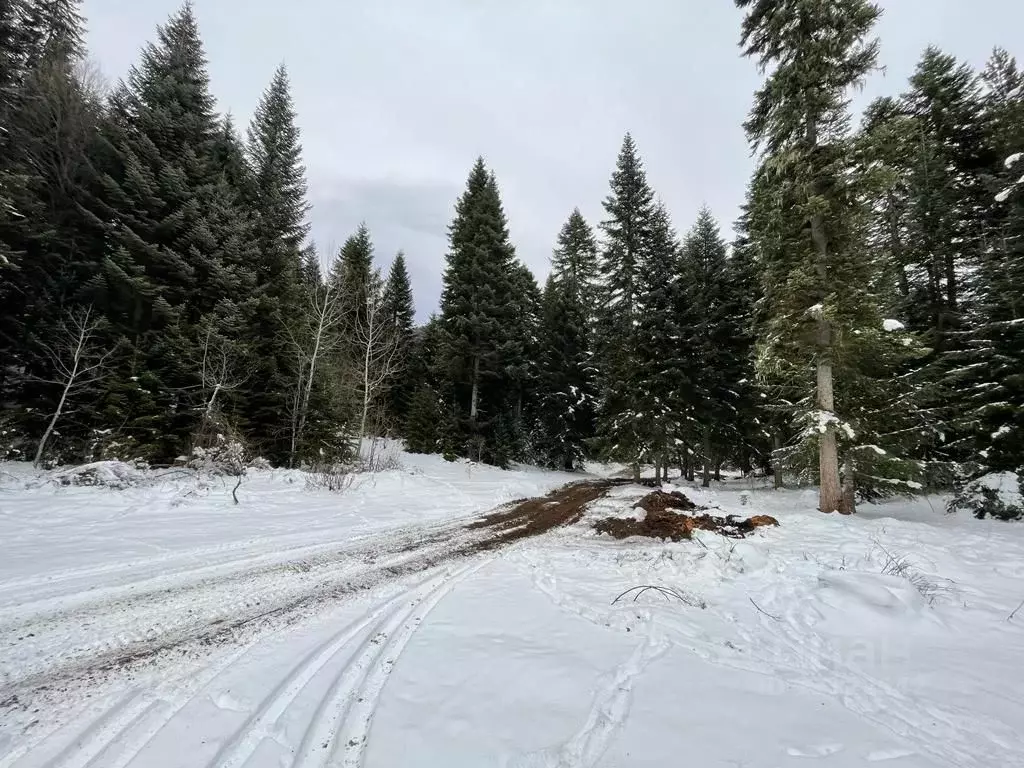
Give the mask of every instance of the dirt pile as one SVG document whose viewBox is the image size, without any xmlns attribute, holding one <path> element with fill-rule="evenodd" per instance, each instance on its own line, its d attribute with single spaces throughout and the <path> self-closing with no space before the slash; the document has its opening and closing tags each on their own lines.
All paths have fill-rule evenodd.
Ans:
<svg viewBox="0 0 1024 768">
<path fill-rule="evenodd" d="M 475 546 L 478 550 L 490 550 L 521 539 L 539 535 L 555 528 L 570 525 L 579 521 L 587 504 L 605 495 L 609 489 L 625 481 L 603 480 L 577 483 L 560 488 L 543 497 L 513 502 L 508 509 L 484 517 L 480 520 L 469 525 L 468 529 L 488 529 L 496 533 Z"/>
<path fill-rule="evenodd" d="M 640 536 L 678 541 L 691 539 L 694 530 L 710 531 L 731 538 L 742 538 L 762 526 L 779 526 L 778 520 L 766 515 L 760 515 L 745 519 L 732 515 L 723 517 L 709 514 L 691 515 L 676 513 L 674 509 L 689 511 L 705 510 L 679 492 L 666 493 L 661 491 L 655 491 L 642 498 L 634 507 L 644 510 L 645 514 L 643 520 L 612 518 L 606 518 L 595 522 L 595 529 L 600 533 L 606 533 L 618 539 Z"/>
</svg>

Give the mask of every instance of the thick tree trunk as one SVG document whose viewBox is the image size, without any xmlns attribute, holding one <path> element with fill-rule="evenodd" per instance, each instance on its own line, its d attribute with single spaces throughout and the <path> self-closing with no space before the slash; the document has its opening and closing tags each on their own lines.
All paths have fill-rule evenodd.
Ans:
<svg viewBox="0 0 1024 768">
<path fill-rule="evenodd" d="M 820 487 L 819 510 L 825 514 L 840 510 L 842 505 L 842 493 L 840 485 L 836 428 L 829 422 L 819 440 L 819 465 Z M 831 361 L 821 356 L 817 365 L 817 406 L 820 411 L 831 416 L 834 412 L 833 375 Z"/>
<path fill-rule="evenodd" d="M 820 487 L 819 510 L 825 514 L 839 510 L 841 502 L 836 430 L 835 425 L 829 420 L 819 442 L 819 467 Z M 833 371 L 832 366 L 833 337 L 831 325 L 822 308 L 817 317 L 817 348 L 816 352 L 817 382 L 816 404 L 818 411 L 834 417 Z M 809 219 L 812 241 L 816 250 L 815 268 L 818 281 L 819 298 L 823 300 L 831 288 L 828 268 L 829 244 L 822 214 L 814 212 Z M 808 120 L 806 131 L 807 144 L 815 149 L 818 145 L 816 120 Z M 810 196 L 818 194 L 820 185 L 817 180 L 812 178 Z"/>
<path fill-rule="evenodd" d="M 639 462 L 634 462 L 632 465 L 633 477 L 633 481 L 638 484 L 640 483 L 641 479 L 641 470 Z"/>
<path fill-rule="evenodd" d="M 839 511 L 843 514 L 854 514 L 856 511 L 856 476 L 854 462 L 848 458 L 843 464 L 842 471 L 842 501 Z"/>
</svg>

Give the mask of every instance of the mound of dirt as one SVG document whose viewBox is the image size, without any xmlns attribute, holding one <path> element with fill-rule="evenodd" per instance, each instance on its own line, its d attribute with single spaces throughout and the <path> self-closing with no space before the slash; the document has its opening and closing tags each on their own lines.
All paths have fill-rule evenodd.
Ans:
<svg viewBox="0 0 1024 768">
<path fill-rule="evenodd" d="M 642 509 L 647 513 L 660 512 L 669 509 L 679 509 L 689 511 L 703 509 L 680 492 L 676 491 L 668 493 L 660 490 L 656 490 L 640 499 L 635 506 Z"/>
<path fill-rule="evenodd" d="M 595 523 L 595 529 L 600 533 L 606 533 L 618 539 L 640 536 L 678 541 L 691 539 L 694 530 L 710 531 L 731 538 L 742 538 L 760 527 L 780 525 L 776 519 L 766 515 L 758 515 L 744 520 L 732 515 L 723 517 L 708 514 L 688 515 L 670 511 L 676 509 L 692 511 L 706 509 L 697 505 L 679 492 L 666 493 L 661 491 L 656 491 L 642 498 L 635 507 L 645 510 L 644 520 L 612 518 L 603 519 Z"/>
</svg>

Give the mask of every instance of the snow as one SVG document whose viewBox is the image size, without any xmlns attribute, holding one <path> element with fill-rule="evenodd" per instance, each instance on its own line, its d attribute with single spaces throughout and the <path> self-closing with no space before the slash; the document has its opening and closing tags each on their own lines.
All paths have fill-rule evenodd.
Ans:
<svg viewBox="0 0 1024 768">
<path fill-rule="evenodd" d="M 885 319 L 883 322 L 883 329 L 888 332 L 895 332 L 905 330 L 905 325 L 901 322 L 894 319 Z"/>
<path fill-rule="evenodd" d="M 1007 169 L 1011 168 L 1015 165 L 1024 157 L 1024 153 L 1019 152 L 1010 155 L 1005 159 L 1004 164 Z"/>
<path fill-rule="evenodd" d="M 399 567 L 418 551 L 434 551 L 476 511 L 561 485 L 568 476 L 523 468 L 510 471 L 403 455 L 404 469 L 368 477 L 341 495 L 307 490 L 297 472 L 260 472 L 244 481 L 236 507 L 225 484 L 168 478 L 119 490 L 54 486 L 23 465 L 0 467 L 0 702 L 16 694 L 22 706 L 0 705 L 0 768 L 340 765 L 370 768 L 557 768 L 678 765 L 771 768 L 803 765 L 983 768 L 1021 765 L 1024 671 L 1019 663 L 1024 616 L 1007 619 L 1023 596 L 1024 526 L 943 514 L 943 500 L 931 498 L 866 505 L 850 518 L 816 513 L 814 489 L 775 492 L 747 479 L 682 490 L 694 500 L 738 515 L 771 514 L 781 523 L 740 542 L 701 532 L 699 542 L 615 541 L 592 531 L 597 517 L 635 515 L 634 502 L 650 489 L 625 485 L 590 505 L 582 521 L 538 538 L 403 573 Z M 238 626 L 227 639 L 185 646 L 34 692 L 16 682 L 118 647 L 175 632 L 190 611 L 208 623 L 246 611 L 246 604 L 315 593 L 320 599 L 275 624 Z M 673 587 L 687 602 L 651 593 L 614 602 L 623 591 L 643 583 Z M 587 465 L 604 476 L 620 475 L 623 467 Z M 342 588 L 361 579 L 366 589 Z"/>
</svg>

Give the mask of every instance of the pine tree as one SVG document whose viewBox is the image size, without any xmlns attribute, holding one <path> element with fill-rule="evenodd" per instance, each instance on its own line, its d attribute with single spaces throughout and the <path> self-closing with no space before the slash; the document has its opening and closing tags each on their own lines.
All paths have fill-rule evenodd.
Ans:
<svg viewBox="0 0 1024 768">
<path fill-rule="evenodd" d="M 1015 59 L 1002 50 L 996 48 L 982 76 L 985 88 L 983 116 L 987 143 L 999 160 L 989 172 L 987 191 L 995 197 L 987 216 L 986 248 L 981 261 L 979 284 L 979 322 L 972 335 L 972 352 L 966 359 L 971 386 L 965 415 L 974 428 L 972 445 L 986 471 L 1020 471 L 1024 466 L 1024 309 L 1020 288 L 1024 283 L 1024 191 L 1021 186 L 1024 151 L 1024 76 Z"/>
<path fill-rule="evenodd" d="M 438 398 L 432 387 L 425 384 L 417 388 L 411 400 L 404 429 L 406 449 L 413 453 L 436 453 L 440 447 L 441 427 L 443 416 Z"/>
<path fill-rule="evenodd" d="M 257 233 L 262 258 L 257 274 L 260 284 L 271 295 L 288 299 L 295 289 L 301 254 L 309 229 L 306 217 L 310 209 L 307 199 L 307 190 L 297 118 L 291 96 L 287 72 L 283 64 L 276 71 L 255 112 L 248 134 L 248 153 L 254 176 L 255 195 L 254 206 L 258 218 Z"/>
<path fill-rule="evenodd" d="M 694 357 L 693 370 L 701 371 L 693 386 L 693 410 L 701 428 L 700 441 L 704 462 L 703 484 L 709 484 L 711 471 L 739 441 L 735 420 L 738 402 L 737 384 L 744 376 L 746 350 L 740 321 L 742 316 L 737 312 L 729 283 L 730 274 L 726 247 L 717 223 L 709 209 L 703 207 L 683 246 L 684 272 L 688 278 L 688 302 L 694 317 L 689 347 Z"/>
<path fill-rule="evenodd" d="M 246 158 L 251 180 L 241 190 L 253 213 L 253 238 L 258 245 L 259 260 L 255 265 L 257 288 L 252 316 L 257 388 L 250 393 L 248 421 L 252 439 L 258 441 L 267 457 L 281 462 L 289 450 L 284 420 L 291 382 L 295 375 L 289 351 L 280 341 L 287 337 L 302 302 L 301 274 L 304 246 L 309 227 L 306 217 L 310 208 L 306 198 L 305 169 L 302 164 L 300 138 L 286 70 L 281 65 L 262 96 L 248 130 Z"/>
<path fill-rule="evenodd" d="M 373 269 L 374 249 L 368 225 L 363 221 L 354 234 L 347 239 L 340 250 L 330 277 L 343 299 L 346 313 L 345 327 L 348 333 L 359 324 L 364 322 L 368 297 L 367 290 Z"/>
<path fill-rule="evenodd" d="M 598 247 L 593 231 L 578 209 L 575 208 L 559 233 L 557 245 L 553 253 L 552 264 L 552 273 L 560 283 L 573 285 L 579 293 L 579 297 L 588 315 L 588 325 L 592 324 L 596 316 L 598 297 L 597 288 L 598 266 Z"/>
<path fill-rule="evenodd" d="M 600 260 L 601 300 L 602 309 L 598 321 L 596 349 L 601 373 L 601 401 L 598 431 L 607 456 L 632 463 L 638 477 L 643 441 L 632 416 L 640 412 L 633 387 L 636 362 L 631 343 L 634 336 L 634 322 L 637 318 L 637 299 L 640 266 L 647 256 L 655 208 L 653 191 L 649 187 L 643 165 L 632 137 L 626 134 L 611 180 L 611 191 L 603 203 L 608 218 L 600 224 L 604 237 Z"/>
<path fill-rule="evenodd" d="M 121 387 L 108 398 L 106 418 L 123 424 L 150 456 L 166 459 L 179 455 L 197 424 L 193 401 L 201 358 L 201 329 L 211 321 L 233 336 L 238 333 L 240 304 L 255 291 L 255 252 L 246 215 L 220 161 L 218 145 L 223 135 L 209 88 L 205 57 L 192 7 L 187 4 L 158 31 L 158 42 L 145 47 L 139 64 L 131 70 L 127 84 L 112 93 L 106 139 L 114 149 L 114 158 L 104 183 L 105 210 L 96 212 L 107 228 L 106 281 L 97 299 L 117 332 L 128 338 L 134 348 L 120 377 Z"/>
<path fill-rule="evenodd" d="M 691 352 L 692 327 L 694 319 L 685 283 L 687 276 L 681 267 L 679 242 L 664 204 L 657 203 L 649 223 L 648 237 L 639 260 L 637 313 L 629 339 L 633 361 L 626 387 L 631 394 L 632 405 L 618 414 L 616 422 L 620 431 L 637 436 L 640 460 L 655 464 L 656 471 L 667 467 L 670 459 L 694 432 L 694 413 L 692 396 L 696 375 Z"/>
<path fill-rule="evenodd" d="M 415 314 L 411 284 L 403 252 L 399 251 L 392 264 L 383 292 L 383 313 L 399 338 L 399 355 L 403 361 L 403 370 L 388 387 L 386 410 L 386 418 L 391 428 L 400 430 L 407 420 L 412 396 L 422 382 L 411 379 L 409 375 L 409 359 L 412 353 L 413 337 L 413 323 Z"/>
<path fill-rule="evenodd" d="M 872 310 L 862 288 L 870 282 L 870 269 L 852 246 L 849 217 L 857 205 L 845 173 L 851 164 L 846 134 L 848 93 L 874 68 L 879 44 L 868 36 L 881 11 L 866 0 L 736 0 L 737 6 L 745 11 L 741 40 L 745 55 L 758 58 L 763 71 L 771 71 L 759 92 L 745 127 L 751 140 L 765 155 L 774 184 L 795 203 L 795 227 L 784 234 L 790 247 L 782 260 L 769 266 L 778 287 L 772 301 L 767 347 L 777 354 L 783 342 L 797 346 L 799 355 L 812 359 L 816 370 L 815 400 L 807 409 L 819 452 L 820 509 L 824 512 L 851 511 L 841 492 L 837 434 L 844 424 L 835 411 L 834 366 L 838 345 L 857 318 Z M 809 335 L 814 339 L 809 347 L 799 341 Z"/>
<path fill-rule="evenodd" d="M 458 432 L 453 438 L 465 455 L 501 464 L 504 452 L 499 444 L 506 431 L 498 428 L 509 421 L 515 406 L 510 397 L 519 395 L 510 367 L 521 363 L 520 341 L 514 338 L 516 302 L 510 300 L 514 295 L 514 255 L 496 182 L 481 158 L 477 160 L 468 178 L 466 189 L 456 205 L 456 215 L 449 229 L 449 243 L 441 303 L 441 321 L 444 332 L 442 357 L 444 373 L 443 398 L 450 407 Z"/>
</svg>

